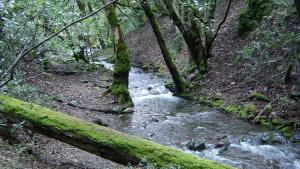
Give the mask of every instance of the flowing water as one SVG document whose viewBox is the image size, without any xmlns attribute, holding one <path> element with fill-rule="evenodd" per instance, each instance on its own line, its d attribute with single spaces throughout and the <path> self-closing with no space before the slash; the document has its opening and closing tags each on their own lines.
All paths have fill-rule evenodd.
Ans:
<svg viewBox="0 0 300 169">
<path fill-rule="evenodd" d="M 279 168 L 290 169 L 300 169 L 300 144 L 286 143 L 288 144 L 275 144 L 271 145 L 265 144 L 261 144 L 259 140 L 261 134 L 269 131 L 258 126 L 249 124 L 242 121 L 229 114 L 225 114 L 200 105 L 196 104 L 191 101 L 174 96 L 164 86 L 163 79 L 156 76 L 154 74 L 141 72 L 140 69 L 132 68 L 129 77 L 129 90 L 135 105 L 135 112 L 122 118 L 122 124 L 119 130 L 132 134 L 166 145 L 175 147 L 192 154 L 228 164 L 239 168 L 256 169 L 275 169 Z M 206 148 L 202 151 L 194 151 L 188 150 L 186 143 L 193 139 L 205 142 Z M 218 148 L 214 148 L 218 137 L 228 136 L 224 141 L 228 146 Z M 99 62 L 109 69 L 113 69 L 113 65 L 102 60 Z"/>
</svg>

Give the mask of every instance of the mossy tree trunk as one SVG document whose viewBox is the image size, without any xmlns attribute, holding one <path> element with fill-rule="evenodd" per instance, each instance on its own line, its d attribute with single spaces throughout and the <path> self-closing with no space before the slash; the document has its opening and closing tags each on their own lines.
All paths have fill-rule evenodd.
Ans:
<svg viewBox="0 0 300 169">
<path fill-rule="evenodd" d="M 155 143 L 154 142 L 116 131 L 108 128 L 84 121 L 68 115 L 61 113 L 33 104 L 32 104 L 8 97 L 9 96 L 0 95 L 0 113 L 7 117 L 26 121 L 32 125 L 29 125 L 38 132 L 89 152 L 124 165 L 130 164 L 137 165 L 142 161 L 147 160 L 147 162 L 154 164 L 159 168 L 169 165 L 173 165 L 179 168 L 190 169 L 213 169 L 230 168 L 230 167 L 214 162 L 196 157 L 178 150 Z"/>
<path fill-rule="evenodd" d="M 126 45 L 122 31 L 115 11 L 115 7 L 114 5 L 110 5 L 105 9 L 108 22 L 111 27 L 111 29 L 114 41 L 114 45 L 115 63 L 113 73 L 113 81 L 112 85 L 110 89 L 113 95 L 117 96 L 121 105 L 125 105 L 130 107 L 134 105 L 133 104 L 128 90 L 128 80 L 130 68 L 130 56 L 127 45 Z M 106 4 L 110 1 L 106 0 L 102 0 L 104 5 Z"/>
<path fill-rule="evenodd" d="M 151 9 L 150 5 L 148 4 L 147 0 L 141 0 L 141 5 L 143 8 L 148 19 L 149 20 L 159 45 L 165 62 L 168 68 L 174 82 L 176 86 L 178 94 L 183 94 L 185 91 L 185 84 L 179 73 L 179 72 L 176 67 L 172 60 L 172 58 L 166 45 L 161 32 L 160 29 L 159 25 L 153 12 Z"/>
<path fill-rule="evenodd" d="M 194 25 L 191 27 L 183 23 L 173 7 L 173 4 L 171 0 L 163 0 L 167 10 L 168 10 L 169 16 L 177 27 L 181 33 L 189 49 L 191 55 L 200 73 L 203 74 L 207 72 L 207 64 L 205 50 L 203 43 L 201 38 L 199 29 Z"/>
</svg>

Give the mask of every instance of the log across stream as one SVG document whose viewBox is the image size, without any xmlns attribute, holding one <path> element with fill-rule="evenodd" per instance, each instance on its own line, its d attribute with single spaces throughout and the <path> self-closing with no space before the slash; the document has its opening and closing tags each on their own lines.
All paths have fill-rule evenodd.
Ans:
<svg viewBox="0 0 300 169">
<path fill-rule="evenodd" d="M 119 132 L 118 131 L 87 122 L 71 116 L 61 113 L 33 104 L 21 101 L 4 95 L 0 95 L 0 113 L 8 117 L 26 121 L 30 124 L 32 129 L 49 137 L 62 141 L 86 151 L 125 165 L 130 164 L 137 165 L 142 162 L 155 164 L 157 167 L 161 168 L 169 165 L 173 165 L 182 168 L 192 169 L 203 168 L 213 169 L 218 168 L 231 168 L 231 167 L 218 163 L 204 159 L 198 158 L 192 155 L 185 153 L 174 148 L 167 147 L 141 138 Z"/>
</svg>

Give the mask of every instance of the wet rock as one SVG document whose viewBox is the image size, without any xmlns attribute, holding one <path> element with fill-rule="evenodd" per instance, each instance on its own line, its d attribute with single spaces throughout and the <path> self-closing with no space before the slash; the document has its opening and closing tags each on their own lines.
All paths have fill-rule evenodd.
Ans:
<svg viewBox="0 0 300 169">
<path fill-rule="evenodd" d="M 255 139 L 248 139 L 249 141 L 247 142 L 250 142 L 255 145 L 259 145 L 263 143 L 263 140 L 262 142 L 264 135 L 264 133 L 260 133 L 253 138 Z"/>
<path fill-rule="evenodd" d="M 121 112 L 124 113 L 133 113 L 134 111 L 134 109 L 132 108 L 126 108 L 126 109 Z"/>
<path fill-rule="evenodd" d="M 156 134 L 154 133 L 149 133 L 148 136 L 150 137 L 152 137 Z"/>
<path fill-rule="evenodd" d="M 226 144 L 222 142 L 219 142 L 215 144 L 214 147 L 215 148 L 220 148 L 224 146 Z"/>
<path fill-rule="evenodd" d="M 291 142 L 296 143 L 300 143 L 300 134 L 298 134 L 294 135 L 291 139 Z"/>
<path fill-rule="evenodd" d="M 230 142 L 228 141 L 226 141 L 223 145 L 220 151 L 219 150 L 219 154 L 221 154 L 228 150 L 229 146 L 230 146 Z"/>
<path fill-rule="evenodd" d="M 279 133 L 275 133 L 272 132 L 268 133 L 264 133 L 262 137 L 262 143 L 269 144 L 283 144 L 287 143 L 287 140 Z"/>
<path fill-rule="evenodd" d="M 214 148 L 223 148 L 219 151 L 222 152 L 223 152 L 227 150 L 229 145 L 230 145 L 230 143 L 227 138 L 229 137 L 226 135 L 223 136 L 221 136 L 217 137 L 217 141 L 218 141 L 214 146 Z"/>
<path fill-rule="evenodd" d="M 117 106 L 112 109 L 112 110 L 117 112 L 121 112 L 121 108 L 118 106 Z"/>
<path fill-rule="evenodd" d="M 159 122 L 159 120 L 158 119 L 153 117 L 150 121 L 151 122 Z"/>
<path fill-rule="evenodd" d="M 216 139 L 219 141 L 225 139 L 229 136 L 225 135 L 223 136 L 221 136 Z"/>
<path fill-rule="evenodd" d="M 199 126 L 194 129 L 195 132 L 199 132 L 207 130 L 205 127 L 204 127 Z"/>
<path fill-rule="evenodd" d="M 105 123 L 100 119 L 96 119 L 95 121 L 94 119 L 94 123 L 98 124 L 99 125 L 107 127 L 109 125 Z"/>
<path fill-rule="evenodd" d="M 205 149 L 206 148 L 204 140 L 195 140 L 193 139 L 186 144 L 186 145 L 189 150 L 197 151 L 201 151 Z"/>
</svg>

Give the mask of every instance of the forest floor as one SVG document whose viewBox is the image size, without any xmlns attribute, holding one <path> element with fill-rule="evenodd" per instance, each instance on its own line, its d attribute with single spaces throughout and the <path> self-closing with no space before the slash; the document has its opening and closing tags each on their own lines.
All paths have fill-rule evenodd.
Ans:
<svg viewBox="0 0 300 169">
<path fill-rule="evenodd" d="M 299 100 L 290 98 L 291 93 L 300 93 L 300 60 L 294 57 L 298 42 L 294 39 L 299 35 L 297 16 L 295 10 L 291 4 L 275 9 L 271 16 L 266 18 L 257 29 L 245 37 L 240 36 L 237 30 L 238 19 L 238 15 L 244 4 L 241 0 L 234 0 L 227 19 L 225 23 L 222 27 L 214 44 L 212 53 L 214 57 L 208 59 L 208 73 L 202 77 L 189 81 L 196 75 L 188 71 L 190 67 L 189 60 L 189 56 L 186 45 L 182 41 L 180 34 L 176 29 L 168 18 L 160 18 L 161 27 L 170 51 L 174 55 L 173 60 L 182 74 L 189 84 L 189 90 L 187 94 L 194 98 L 204 98 L 210 100 L 218 99 L 223 101 L 227 104 L 242 107 L 255 107 L 255 111 L 247 115 L 247 119 L 254 119 L 259 115 L 269 126 L 271 120 L 280 118 L 286 124 L 292 124 L 298 130 L 300 127 L 300 108 Z M 126 39 L 131 53 L 133 57 L 132 62 L 143 68 L 147 68 L 151 71 L 153 71 L 160 75 L 170 77 L 167 69 L 165 65 L 154 35 L 151 27 L 148 22 L 145 27 L 127 34 Z M 284 84 L 283 79 L 288 66 L 291 62 L 291 59 L 295 61 L 293 72 L 293 82 L 289 84 Z M 226 5 L 220 5 L 217 9 L 216 13 L 217 23 L 223 18 Z M 261 113 L 267 106 L 271 105 L 271 112 L 267 113 L 265 112 Z M 264 101 L 259 98 L 260 96 L 268 98 Z M 253 99 L 250 95 L 256 95 Z"/>
</svg>

